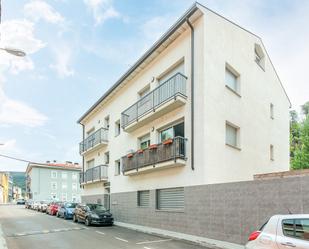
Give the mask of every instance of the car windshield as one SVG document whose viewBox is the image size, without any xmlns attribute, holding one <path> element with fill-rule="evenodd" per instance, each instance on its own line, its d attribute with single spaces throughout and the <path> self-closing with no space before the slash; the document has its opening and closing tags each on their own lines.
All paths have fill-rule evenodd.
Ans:
<svg viewBox="0 0 309 249">
<path fill-rule="evenodd" d="M 75 208 L 76 207 L 76 203 L 66 203 L 65 206 L 67 208 Z"/>
<path fill-rule="evenodd" d="M 87 204 L 88 208 L 89 206 L 90 211 L 106 211 L 105 207 L 103 205 L 97 204 Z"/>
</svg>

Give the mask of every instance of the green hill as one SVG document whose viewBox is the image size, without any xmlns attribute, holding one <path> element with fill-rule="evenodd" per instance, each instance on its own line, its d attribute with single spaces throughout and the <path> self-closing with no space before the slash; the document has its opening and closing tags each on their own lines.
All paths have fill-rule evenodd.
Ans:
<svg viewBox="0 0 309 249">
<path fill-rule="evenodd" d="M 25 172 L 9 172 L 12 176 L 13 177 L 13 181 L 14 185 L 18 186 L 18 187 L 22 188 L 23 192 L 26 190 L 26 176 Z"/>
</svg>

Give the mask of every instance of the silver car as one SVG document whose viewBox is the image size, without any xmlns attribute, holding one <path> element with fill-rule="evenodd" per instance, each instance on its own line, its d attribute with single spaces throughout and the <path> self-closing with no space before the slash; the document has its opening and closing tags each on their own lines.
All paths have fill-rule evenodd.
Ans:
<svg viewBox="0 0 309 249">
<path fill-rule="evenodd" d="M 251 234 L 245 247 L 247 249 L 287 249 L 291 248 L 300 249 L 309 249 L 309 214 L 292 214 L 290 215 L 276 215 L 270 218 L 268 222 L 263 225 L 261 229 L 252 233 Z"/>
</svg>

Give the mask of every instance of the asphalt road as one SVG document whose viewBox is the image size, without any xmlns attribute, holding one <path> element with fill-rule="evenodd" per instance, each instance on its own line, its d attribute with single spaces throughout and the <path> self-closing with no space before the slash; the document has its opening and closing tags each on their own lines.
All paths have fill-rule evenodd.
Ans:
<svg viewBox="0 0 309 249">
<path fill-rule="evenodd" d="M 76 224 L 71 221 L 54 217 L 31 210 L 25 209 L 24 206 L 8 205 L 0 205 L 0 226 L 8 249 L 52 249 L 56 248 L 67 249 L 96 249 L 100 248 L 109 249 L 201 249 L 206 247 L 204 247 L 180 241 L 147 234 L 116 226 L 104 227 L 87 227 L 82 224 Z M 1 230 L 0 235 L 1 238 Z"/>
</svg>

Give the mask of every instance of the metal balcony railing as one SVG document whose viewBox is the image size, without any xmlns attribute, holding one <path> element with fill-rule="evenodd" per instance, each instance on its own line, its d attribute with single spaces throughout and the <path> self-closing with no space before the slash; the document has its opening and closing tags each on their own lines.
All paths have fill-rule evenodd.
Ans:
<svg viewBox="0 0 309 249">
<path fill-rule="evenodd" d="M 79 149 L 80 153 L 82 153 L 93 147 L 98 144 L 105 142 L 105 143 L 108 142 L 108 129 L 106 128 L 100 128 L 100 129 L 96 131 L 92 134 L 90 135 L 84 140 L 79 144 Z"/>
<path fill-rule="evenodd" d="M 187 77 L 180 73 L 176 73 L 176 74 L 167 80 L 152 91 L 147 94 L 134 104 L 124 111 L 123 111 L 121 115 L 122 123 L 122 127 L 124 128 L 133 122 L 136 121 L 143 116 L 152 111 L 159 106 L 170 100 L 178 95 L 186 97 L 186 81 Z"/>
<path fill-rule="evenodd" d="M 142 151 L 138 151 L 127 155 L 122 157 L 123 169 L 123 173 L 132 170 L 137 170 L 144 167 L 172 160 L 181 159 L 186 159 L 186 138 L 180 137 L 176 137 L 166 144 L 165 142 L 161 143 L 146 149 Z"/>
<path fill-rule="evenodd" d="M 85 172 L 81 172 L 80 175 L 80 184 L 89 182 L 106 180 L 108 177 L 108 165 L 100 165 L 86 170 Z"/>
</svg>

